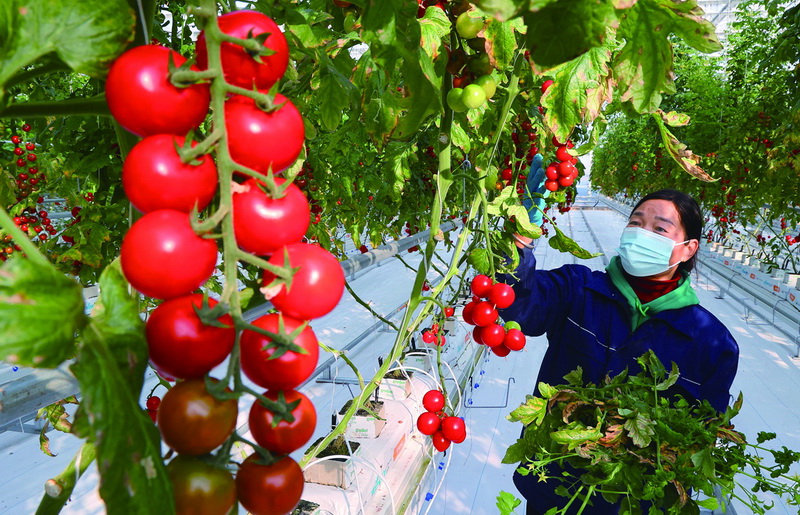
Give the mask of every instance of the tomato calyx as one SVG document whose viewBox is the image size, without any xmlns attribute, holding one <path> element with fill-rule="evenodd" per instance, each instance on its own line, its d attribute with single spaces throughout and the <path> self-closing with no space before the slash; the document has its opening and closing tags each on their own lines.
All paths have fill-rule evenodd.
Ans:
<svg viewBox="0 0 800 515">
<path fill-rule="evenodd" d="M 275 428 L 283 421 L 290 423 L 296 421 L 292 412 L 300 405 L 302 399 L 298 399 L 292 402 L 287 402 L 284 391 L 280 390 L 277 393 L 277 401 L 268 398 L 262 394 L 251 392 L 258 399 L 254 402 L 257 402 L 269 410 L 273 414 L 272 427 Z"/>
<path fill-rule="evenodd" d="M 177 88 L 186 88 L 198 84 L 209 83 L 218 73 L 208 70 L 200 71 L 191 69 L 194 64 L 194 59 L 188 59 L 179 66 L 175 66 L 173 54 L 169 52 L 168 57 L 168 72 L 169 82 Z"/>
<path fill-rule="evenodd" d="M 212 307 L 211 308 L 207 294 L 203 296 L 202 302 L 200 307 L 192 305 L 194 311 L 203 324 L 214 327 L 225 328 L 231 327 L 218 320 L 223 316 L 229 313 L 229 305 L 224 302 L 219 302 Z"/>
<path fill-rule="evenodd" d="M 263 349 L 275 349 L 269 359 L 271 360 L 276 359 L 284 355 L 287 351 L 292 351 L 299 354 L 308 354 L 307 350 L 293 342 L 308 327 L 309 323 L 307 320 L 302 322 L 296 329 L 289 333 L 285 333 L 285 328 L 283 315 L 279 314 L 278 321 L 278 333 L 268 331 L 260 327 L 250 324 L 244 328 L 267 337 L 271 340 Z"/>
</svg>

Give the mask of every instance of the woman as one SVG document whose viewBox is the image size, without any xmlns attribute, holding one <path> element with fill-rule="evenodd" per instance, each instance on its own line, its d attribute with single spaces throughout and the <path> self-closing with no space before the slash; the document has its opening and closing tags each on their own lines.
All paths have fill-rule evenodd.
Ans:
<svg viewBox="0 0 800 515">
<path fill-rule="evenodd" d="M 736 373 L 739 355 L 738 346 L 730 333 L 717 318 L 701 306 L 690 284 L 690 277 L 702 232 L 702 213 L 693 198 L 677 190 L 661 190 L 643 197 L 634 208 L 620 239 L 619 255 L 612 258 L 605 272 L 592 270 L 582 265 L 566 265 L 551 271 L 535 270 L 536 262 L 528 239 L 518 237 L 517 245 L 521 248 L 521 263 L 516 272 L 518 282 L 507 276 L 506 281 L 515 286 L 516 302 L 500 314 L 504 319 L 517 321 L 525 334 L 537 336 L 547 333 L 548 346 L 537 380 L 552 384 L 564 384 L 563 376 L 580 366 L 585 380 L 598 384 L 607 374 L 616 375 L 628 366 L 632 374 L 639 372 L 635 359 L 651 348 L 666 366 L 675 361 L 681 372 L 675 391 L 688 399 L 706 399 L 718 410 L 724 411 L 730 399 L 729 389 Z M 515 474 L 515 484 L 528 501 L 528 514 L 540 514 L 555 506 L 563 507 L 567 499 L 555 494 L 556 481 L 540 482 L 534 477 Z M 618 512 L 616 507 L 595 496 L 586 514 L 608 515 Z"/>
</svg>

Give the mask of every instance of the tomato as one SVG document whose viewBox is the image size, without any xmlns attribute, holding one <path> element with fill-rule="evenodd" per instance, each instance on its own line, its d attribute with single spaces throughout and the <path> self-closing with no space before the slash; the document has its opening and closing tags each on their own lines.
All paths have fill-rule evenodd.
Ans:
<svg viewBox="0 0 800 515">
<path fill-rule="evenodd" d="M 545 188 L 548 190 L 553 192 L 558 190 L 559 186 L 559 185 L 558 181 L 554 180 L 549 180 L 545 181 Z"/>
<path fill-rule="evenodd" d="M 232 207 L 234 231 L 237 243 L 242 249 L 255 254 L 270 254 L 287 244 L 299 242 L 307 231 L 310 221 L 310 206 L 303 192 L 294 184 L 289 185 L 282 198 L 274 198 L 259 187 L 259 182 L 252 178 L 242 185 L 242 191 L 235 191 L 232 196 Z M 281 185 L 286 181 L 281 178 L 275 178 L 276 184 Z"/>
<path fill-rule="evenodd" d="M 149 396 L 146 401 L 146 407 L 148 411 L 157 411 L 161 403 L 161 398 L 158 396 Z"/>
<path fill-rule="evenodd" d="M 431 435 L 433 444 L 437 451 L 443 452 L 449 448 L 451 441 L 445 437 L 442 431 L 437 431 Z"/>
<path fill-rule="evenodd" d="M 176 384 L 164 395 L 158 410 L 157 420 L 162 439 L 166 444 L 180 454 L 196 456 L 209 453 L 224 442 L 234 432 L 238 410 L 236 399 L 219 400 L 208 392 L 203 379 L 191 379 Z"/>
<path fill-rule="evenodd" d="M 512 329 L 517 329 L 521 330 L 521 326 L 518 322 L 514 321 L 506 321 L 504 325 L 504 328 L 508 331 Z"/>
<path fill-rule="evenodd" d="M 213 273 L 217 259 L 217 245 L 214 240 L 202 238 L 192 231 L 188 214 L 172 210 L 156 210 L 145 215 L 134 223 L 123 239 L 120 252 L 121 265 L 124 275 L 133 287 L 145 295 L 156 298 L 165 299 L 188 294 L 201 286 Z"/>
<path fill-rule="evenodd" d="M 425 435 L 432 435 L 440 429 L 440 421 L 439 416 L 435 413 L 427 410 L 419 415 L 416 425 L 419 432 Z"/>
<path fill-rule="evenodd" d="M 499 316 L 497 311 L 489 302 L 481 301 L 475 307 L 472 313 L 472 318 L 475 324 L 475 325 L 483 327 L 495 322 Z"/>
<path fill-rule="evenodd" d="M 450 318 L 454 316 L 455 312 L 455 308 L 453 307 L 447 306 L 449 307 L 445 307 L 444 312 L 445 316 L 448 318 Z"/>
<path fill-rule="evenodd" d="M 510 354 L 511 350 L 504 345 L 502 344 L 492 348 L 491 349 L 492 352 L 500 357 L 504 357 Z"/>
<path fill-rule="evenodd" d="M 236 484 L 239 501 L 248 512 L 254 515 L 283 515 L 291 512 L 301 499 L 304 486 L 304 479 L 302 471 L 298 464 L 290 457 L 284 457 L 268 465 L 263 464 L 258 455 L 252 454 L 242 463 L 236 476 Z"/>
<path fill-rule="evenodd" d="M 271 169 L 276 174 L 290 166 L 300 154 L 304 143 L 305 133 L 303 119 L 296 107 L 283 95 L 277 94 L 274 99 L 275 106 L 281 106 L 273 111 L 267 112 L 258 107 L 253 99 L 237 95 L 225 102 L 225 122 L 228 135 L 228 147 L 231 157 L 235 162 L 265 174 Z"/>
<path fill-rule="evenodd" d="M 544 81 L 542 85 L 541 86 L 541 91 L 543 95 L 554 83 L 554 82 L 555 81 L 547 79 L 549 80 Z"/>
<path fill-rule="evenodd" d="M 523 349 L 526 343 L 526 338 L 522 331 L 516 328 L 508 328 L 503 341 L 503 345 L 510 350 L 515 351 L 519 351 Z"/>
<path fill-rule="evenodd" d="M 151 314 L 146 323 L 146 334 L 150 359 L 158 370 L 173 378 L 200 378 L 225 359 L 230 353 L 234 345 L 235 335 L 232 318 L 228 315 L 221 316 L 217 321 L 228 327 L 217 327 L 203 324 L 193 308 L 202 306 L 203 294 L 192 294 L 171 299 L 161 303 Z M 209 307 L 215 306 L 217 301 L 209 298 Z"/>
<path fill-rule="evenodd" d="M 473 109 L 478 108 L 486 102 L 486 94 L 483 88 L 477 84 L 472 84 L 465 86 L 462 92 L 461 99 L 464 105 L 469 109 Z"/>
<path fill-rule="evenodd" d="M 557 147 L 556 156 L 558 160 L 562 162 L 567 161 L 571 161 L 573 157 L 569 152 L 568 148 L 565 146 Z"/>
<path fill-rule="evenodd" d="M 431 390 L 424 394 L 423 399 L 423 407 L 429 412 L 437 412 L 441 411 L 444 407 L 445 403 L 445 398 L 442 392 L 438 390 Z"/>
<path fill-rule="evenodd" d="M 459 417 L 450 416 L 444 419 L 441 424 L 443 436 L 454 443 L 462 443 L 466 438 L 466 428 L 464 420 Z"/>
<path fill-rule="evenodd" d="M 515 293 L 513 289 L 510 285 L 503 283 L 497 283 L 492 286 L 488 296 L 489 303 L 493 304 L 497 309 L 505 309 L 512 305 L 515 299 Z"/>
<path fill-rule="evenodd" d="M 456 20 L 456 30 L 459 36 L 465 39 L 470 39 L 475 38 L 482 29 L 484 25 L 484 21 L 478 14 L 473 11 L 468 11 L 460 14 Z"/>
<path fill-rule="evenodd" d="M 569 161 L 566 161 L 558 163 L 557 168 L 558 172 L 561 177 L 567 177 L 572 175 L 573 171 L 577 170 L 576 166 Z"/>
<path fill-rule="evenodd" d="M 549 180 L 553 180 L 553 181 L 557 180 L 559 176 L 558 171 L 556 166 L 551 165 L 546 168 L 545 173 L 547 179 Z"/>
<path fill-rule="evenodd" d="M 486 75 L 491 74 L 494 69 L 489 59 L 488 54 L 482 52 L 471 57 L 468 62 L 468 69 L 473 73 L 477 75 Z"/>
<path fill-rule="evenodd" d="M 448 92 L 447 99 L 447 103 L 451 110 L 455 112 L 464 112 L 467 108 L 462 99 L 463 89 L 459 87 L 454 87 Z"/>
<path fill-rule="evenodd" d="M 222 468 L 217 468 L 199 459 L 178 455 L 167 466 L 167 470 L 173 489 L 177 515 L 221 515 L 229 513 L 233 508 L 237 501 L 235 481 L 230 472 Z"/>
<path fill-rule="evenodd" d="M 160 209 L 171 209 L 188 213 L 196 206 L 199 211 L 207 207 L 215 195 L 218 183 L 216 166 L 210 156 L 202 156 L 198 159 L 199 164 L 187 164 L 182 162 L 174 146 L 182 147 L 185 141 L 184 137 L 165 134 L 158 134 L 143 139 L 133 147 L 123 163 L 122 180 L 126 195 L 135 208 L 145 213 Z"/>
<path fill-rule="evenodd" d="M 320 317 L 328 313 L 336 307 L 343 293 L 345 278 L 339 261 L 328 251 L 316 245 L 297 243 L 288 245 L 273 254 L 269 262 L 277 266 L 284 266 L 285 255 L 288 255 L 288 266 L 299 268 L 292 279 L 289 291 L 283 284 L 278 293 L 270 299 L 274 306 L 290 317 L 306 320 Z M 270 272 L 265 270 L 263 280 L 265 286 L 271 283 L 275 276 Z"/>
<path fill-rule="evenodd" d="M 497 323 L 492 323 L 480 328 L 480 336 L 483 343 L 489 347 L 495 347 L 503 343 L 505 335 L 505 329 Z"/>
<path fill-rule="evenodd" d="M 472 301 L 464 306 L 462 313 L 462 318 L 464 322 L 471 325 L 475 325 L 472 316 L 473 311 L 475 306 L 478 302 Z"/>
<path fill-rule="evenodd" d="M 494 95 L 496 91 L 497 84 L 491 75 L 484 75 L 480 77 L 474 83 L 478 85 L 484 90 L 486 99 L 491 99 Z"/>
<path fill-rule="evenodd" d="M 479 274 L 472 279 L 471 286 L 471 290 L 475 296 L 484 298 L 489 296 L 493 282 L 491 278 L 483 274 Z"/>
<path fill-rule="evenodd" d="M 482 330 L 483 328 L 479 326 L 473 328 L 472 333 L 472 337 L 475 342 L 479 344 L 483 345 L 484 343 L 482 339 Z"/>
<path fill-rule="evenodd" d="M 571 186 L 574 182 L 574 180 L 572 176 L 567 176 L 569 177 L 559 177 L 558 182 L 559 186 L 563 187 L 567 187 Z"/>
<path fill-rule="evenodd" d="M 436 339 L 436 335 L 432 331 L 428 330 L 422 332 L 422 338 L 424 343 L 429 344 L 433 343 Z"/>
<path fill-rule="evenodd" d="M 266 15 L 253 11 L 242 10 L 227 13 L 218 18 L 219 29 L 227 35 L 241 39 L 256 38 L 265 34 L 269 34 L 262 43 L 270 55 L 259 55 L 231 42 L 222 42 L 220 52 L 221 63 L 225 79 L 229 83 L 250 90 L 254 88 L 261 90 L 269 90 L 284 74 L 288 65 L 289 55 L 288 45 L 285 37 L 276 23 Z M 207 69 L 208 61 L 205 35 L 202 31 L 196 43 L 197 64 L 200 69 Z"/>
<path fill-rule="evenodd" d="M 274 413 L 257 400 L 253 404 L 249 413 L 249 429 L 256 443 L 272 452 L 279 454 L 288 454 L 302 447 L 312 436 L 316 428 L 317 416 L 315 408 L 311 401 L 302 393 L 295 390 L 282 391 L 287 403 L 300 402 L 291 412 L 294 422 L 281 421 L 273 427 Z M 278 401 L 278 391 L 267 391 L 262 394 L 270 400 Z"/>
<path fill-rule="evenodd" d="M 242 370 L 250 380 L 262 387 L 271 390 L 289 390 L 297 387 L 310 376 L 317 364 L 319 353 L 318 341 L 310 326 L 306 326 L 293 341 L 307 352 L 302 354 L 289 350 L 277 358 L 270 359 L 277 349 L 268 346 L 272 341 L 269 337 L 249 330 L 242 331 L 240 345 Z M 253 322 L 254 325 L 272 333 L 278 333 L 281 317 L 284 331 L 288 335 L 300 326 L 302 321 L 275 313 L 262 316 Z"/>
<path fill-rule="evenodd" d="M 210 104 L 210 92 L 208 84 L 194 84 L 187 87 L 176 87 L 169 80 L 169 64 L 170 55 L 176 67 L 181 65 L 187 60 L 176 52 L 162 46 L 150 45 L 142 45 L 131 49 L 122 54 L 111 66 L 105 86 L 106 97 L 111 113 L 120 125 L 129 131 L 140 136 L 146 136 L 156 134 L 172 134 L 184 136 L 191 130 L 199 126 L 205 118 Z"/>
</svg>

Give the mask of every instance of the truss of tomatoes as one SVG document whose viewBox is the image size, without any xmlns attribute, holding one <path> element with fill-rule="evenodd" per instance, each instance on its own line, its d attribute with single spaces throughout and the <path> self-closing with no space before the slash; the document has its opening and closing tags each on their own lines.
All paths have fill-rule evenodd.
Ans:
<svg viewBox="0 0 800 515">
<path fill-rule="evenodd" d="M 316 412 L 310 400 L 296 389 L 315 369 L 319 354 L 318 341 L 308 321 L 325 315 L 339 303 L 344 287 L 344 275 L 337 258 L 318 246 L 302 243 L 310 221 L 310 205 L 300 188 L 280 177 L 274 179 L 283 196 L 271 196 L 260 180 L 236 171 L 230 202 L 235 241 L 243 251 L 262 256 L 275 266 L 295 270 L 289 290 L 265 269 L 262 290 L 278 312 L 264 315 L 240 332 L 239 349 L 242 373 L 264 390 L 249 410 L 249 428 L 255 443 L 269 453 L 253 453 L 240 464 L 234 478 L 228 469 L 213 467 L 199 458 L 216 450 L 234 434 L 238 410 L 236 395 L 212 393 L 206 385 L 217 383 L 206 375 L 230 355 L 238 336 L 234 321 L 216 301 L 196 292 L 215 272 L 219 250 L 216 240 L 193 230 L 190 212 L 207 208 L 218 193 L 218 171 L 212 154 L 190 160 L 185 153 L 198 144 L 187 136 L 206 120 L 210 103 L 209 83 L 174 84 L 175 70 L 205 70 L 208 62 L 205 32 L 200 34 L 195 48 L 196 66 L 170 49 L 156 45 L 139 46 L 124 52 L 112 65 L 105 88 L 110 111 L 123 128 L 141 137 L 123 163 L 123 187 L 132 204 L 143 213 L 123 238 L 120 257 L 123 273 L 134 288 L 146 296 L 163 300 L 147 319 L 146 332 L 150 361 L 162 376 L 180 380 L 159 401 L 148 398 L 147 409 L 156 419 L 163 442 L 180 455 L 168 465 L 178 512 L 192 512 L 216 506 L 226 513 L 237 500 L 252 514 L 289 513 L 299 500 L 305 483 L 299 465 L 287 456 L 308 442 L 316 427 Z M 291 101 L 278 93 L 266 107 L 248 97 L 232 94 L 224 105 L 227 152 L 235 163 L 260 173 L 278 175 L 298 158 L 304 143 L 304 120 Z M 263 53 L 226 41 L 221 44 L 221 68 L 227 84 L 267 93 L 285 74 L 289 57 L 286 39 L 273 19 L 254 11 L 234 11 L 218 17 L 219 28 L 227 35 L 262 44 Z M 204 477 L 211 486 L 203 491 L 193 488 L 193 475 Z"/>
<path fill-rule="evenodd" d="M 465 322 L 475 326 L 472 335 L 475 342 L 488 346 L 494 354 L 503 357 L 507 356 L 511 351 L 518 351 L 525 347 L 526 339 L 519 326 L 516 322 L 509 321 L 502 325 L 498 324 L 499 316 L 497 309 L 504 309 L 510 307 L 515 299 L 515 293 L 512 287 L 507 284 L 493 281 L 490 277 L 481 274 L 474 277 L 471 283 L 472 301 L 465 305 L 462 311 L 462 317 Z"/>
<path fill-rule="evenodd" d="M 420 433 L 431 437 L 434 447 L 440 452 L 447 450 L 452 443 L 461 443 L 467 438 L 466 425 L 462 418 L 448 415 L 444 410 L 445 406 L 445 396 L 440 390 L 430 390 L 423 397 L 423 407 L 426 411 L 420 414 L 417 419 L 416 426 Z"/>
</svg>

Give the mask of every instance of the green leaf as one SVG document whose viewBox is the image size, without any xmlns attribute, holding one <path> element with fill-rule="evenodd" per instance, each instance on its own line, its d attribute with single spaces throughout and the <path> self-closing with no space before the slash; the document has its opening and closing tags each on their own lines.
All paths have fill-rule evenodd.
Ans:
<svg viewBox="0 0 800 515">
<path fill-rule="evenodd" d="M 635 417 L 627 420 L 624 425 L 624 426 L 635 445 L 642 448 L 648 446 L 652 440 L 653 435 L 655 434 L 653 421 L 647 416 L 639 412 L 638 411 Z"/>
<path fill-rule="evenodd" d="M 82 333 L 83 345 L 76 361 L 71 368 L 79 382 L 83 398 L 76 419 L 75 430 L 97 446 L 97 462 L 100 475 L 100 493 L 109 512 L 145 514 L 150 513 L 174 513 L 174 504 L 164 501 L 172 498 L 172 490 L 161 456 L 160 436 L 154 425 L 138 404 L 147 352 L 142 320 L 139 316 L 135 297 L 129 294 L 117 261 L 104 271 L 100 281 L 101 295 L 98 301 L 97 316 Z"/>
<path fill-rule="evenodd" d="M 485 48 L 492 66 L 499 70 L 504 70 L 509 67 L 517 49 L 517 44 L 512 23 L 498 21 L 494 18 L 490 18 L 488 23 L 480 35 L 486 39 Z"/>
<path fill-rule="evenodd" d="M 476 248 L 469 253 L 468 262 L 479 274 L 489 274 L 491 271 L 491 267 L 490 263 L 491 259 L 491 255 L 487 248 Z"/>
<path fill-rule="evenodd" d="M 607 0 L 575 0 L 567 2 L 558 2 L 548 3 L 535 12 L 530 12 L 523 15 L 527 29 L 526 45 L 531 53 L 531 59 L 539 69 L 548 69 L 576 58 L 587 51 L 604 43 L 608 27 L 616 27 L 618 23 L 617 15 L 613 3 Z M 553 27 L 560 27 L 558 38 L 553 36 Z M 563 22 L 570 19 L 569 23 Z"/>
<path fill-rule="evenodd" d="M 563 64 L 552 71 L 554 83 L 542 97 L 541 101 L 545 109 L 545 123 L 550 129 L 559 141 L 566 141 L 576 126 L 580 124 L 589 124 L 601 115 L 604 105 L 612 100 L 613 81 L 609 64 L 612 54 L 612 47 L 607 44 L 592 49 L 575 59 Z M 613 40 L 613 33 L 608 39 Z"/>
<path fill-rule="evenodd" d="M 524 403 L 511 412 L 506 418 L 513 422 L 520 422 L 527 426 L 534 423 L 537 425 L 541 425 L 547 410 L 547 400 L 542 398 L 529 395 Z"/>
<path fill-rule="evenodd" d="M 670 388 L 676 383 L 680 376 L 680 374 L 676 363 L 672 361 L 672 368 L 669 374 L 666 379 L 656 384 L 655 389 L 658 391 L 664 391 Z"/>
<path fill-rule="evenodd" d="M 522 501 L 514 496 L 513 494 L 503 491 L 498 494 L 496 505 L 501 515 L 511 515 L 517 507 L 521 505 Z"/>
<path fill-rule="evenodd" d="M 133 39 L 135 24 L 134 12 L 125 0 L 85 0 L 78 2 L 65 2 L 57 0 L 4 0 L 0 8 L 0 53 L 3 57 L 0 67 L 0 100 L 3 96 L 3 88 L 10 78 L 24 67 L 32 64 L 40 58 L 53 53 L 75 72 L 98 78 L 105 76 L 111 63 Z"/>
<path fill-rule="evenodd" d="M 306 48 L 316 48 L 321 47 L 331 42 L 336 36 L 329 28 L 330 15 L 326 13 L 309 9 L 285 9 L 283 22 L 288 30 L 283 33 L 289 33 L 297 38 L 302 46 Z"/>
<path fill-rule="evenodd" d="M 432 59 L 436 59 L 440 53 L 442 46 L 443 39 L 449 35 L 451 30 L 451 23 L 444 10 L 437 7 L 427 9 L 423 18 L 419 19 L 421 34 L 421 47 Z"/>
<path fill-rule="evenodd" d="M 705 509 L 710 510 L 716 510 L 720 508 L 718 500 L 715 498 L 708 498 L 698 501 L 697 502 L 698 506 Z"/>
<path fill-rule="evenodd" d="M 559 392 L 559 389 L 553 387 L 548 384 L 543 382 L 538 382 L 538 389 L 541 395 L 545 399 L 550 399 Z"/>
<path fill-rule="evenodd" d="M 549 245 L 553 248 L 562 252 L 568 252 L 577 257 L 583 259 L 588 259 L 602 255 L 602 253 L 592 253 L 587 250 L 582 248 L 578 243 L 564 234 L 557 226 L 553 225 L 553 229 L 556 231 L 556 235 L 549 238 Z"/>
<path fill-rule="evenodd" d="M 4 263 L 0 269 L 0 335 L 0 357 L 7 362 L 28 366 L 52 368 L 75 355 L 75 334 L 86 322 L 81 286 L 54 268 L 20 256 Z"/>
<path fill-rule="evenodd" d="M 704 17 L 704 12 L 696 0 L 679 1 L 665 0 L 651 0 L 668 14 L 671 22 L 668 32 L 673 32 L 691 46 L 700 52 L 709 53 L 721 50 L 722 46 L 717 37 L 714 25 Z"/>
<path fill-rule="evenodd" d="M 521 205 L 515 205 L 507 208 L 506 213 L 509 218 L 514 216 L 516 232 L 521 235 L 530 238 L 537 239 L 541 237 L 542 233 L 541 227 L 530 222 L 528 211 Z"/>
<path fill-rule="evenodd" d="M 492 17 L 501 21 L 505 21 L 510 19 L 525 11 L 528 7 L 530 0 L 476 0 L 471 2 Z"/>
<path fill-rule="evenodd" d="M 584 443 L 596 441 L 602 437 L 600 430 L 596 427 L 590 428 L 579 428 L 567 429 L 551 432 L 550 436 L 552 440 L 559 444 L 567 445 L 568 449 L 572 449 Z"/>
<path fill-rule="evenodd" d="M 715 477 L 715 461 L 709 448 L 705 448 L 691 455 L 691 461 L 703 476 L 710 479 Z"/>
<path fill-rule="evenodd" d="M 575 386 L 579 386 L 583 385 L 582 371 L 582 367 L 578 366 L 576 369 L 570 372 L 564 376 L 565 381 L 570 385 Z"/>
<path fill-rule="evenodd" d="M 712 182 L 717 179 L 714 179 L 698 165 L 701 158 L 695 154 L 683 143 L 678 140 L 669 130 L 661 116 L 653 113 L 653 117 L 661 134 L 663 144 L 671 158 L 685 171 L 696 178 L 706 182 Z"/>
</svg>

